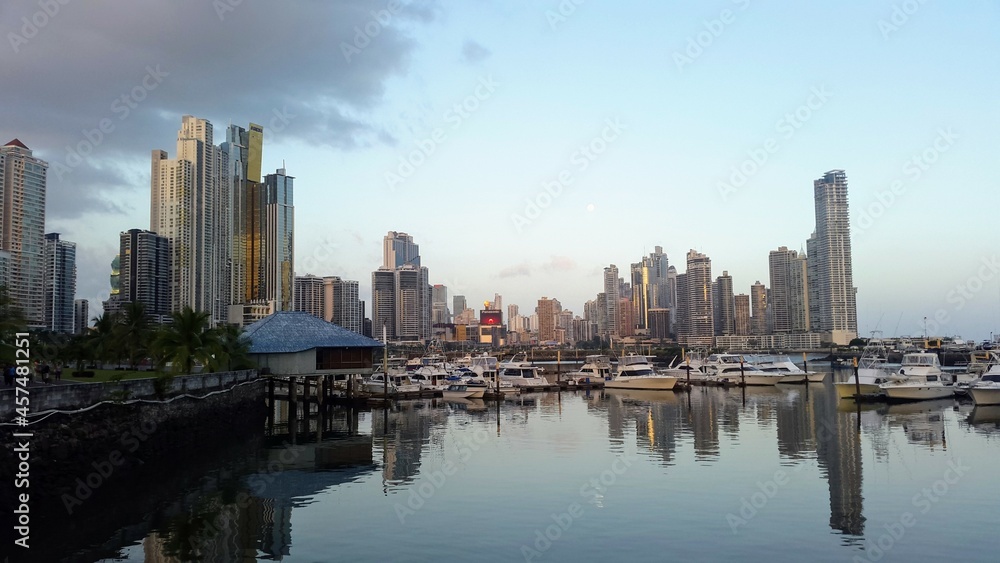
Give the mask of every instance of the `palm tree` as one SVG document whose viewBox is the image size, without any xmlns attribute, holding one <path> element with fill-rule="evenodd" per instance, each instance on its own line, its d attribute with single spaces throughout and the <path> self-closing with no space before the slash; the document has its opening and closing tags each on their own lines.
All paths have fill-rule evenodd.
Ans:
<svg viewBox="0 0 1000 563">
<path fill-rule="evenodd" d="M 134 370 L 140 361 L 148 355 L 151 336 L 151 327 L 148 318 L 145 313 L 145 303 L 134 301 L 126 304 L 120 317 L 117 329 L 120 334 L 118 340 L 125 357 L 129 362 L 130 367 Z"/>
<path fill-rule="evenodd" d="M 16 305 L 10 297 L 5 286 L 0 286 L 0 362 L 7 364 L 13 364 L 15 360 L 15 349 L 13 344 L 17 332 L 26 332 L 26 319 L 21 308 Z"/>
<path fill-rule="evenodd" d="M 119 333 L 116 329 L 118 322 L 118 313 L 105 313 L 94 318 L 94 326 L 87 341 L 90 357 L 102 363 L 114 360 L 120 359 L 119 351 L 121 350 L 118 340 Z"/>
<path fill-rule="evenodd" d="M 234 325 L 226 325 L 215 328 L 216 337 L 215 348 L 212 352 L 212 360 L 210 366 L 213 371 L 224 370 L 229 371 L 236 369 L 244 369 L 252 367 L 253 363 L 249 357 L 250 341 L 241 339 L 242 329 Z"/>
<path fill-rule="evenodd" d="M 217 339 L 215 332 L 209 329 L 209 313 L 194 311 L 189 307 L 185 307 L 184 311 L 172 313 L 172 324 L 163 327 L 156 338 L 155 343 L 160 361 L 171 361 L 173 370 L 186 374 L 191 374 L 196 361 L 208 362 Z"/>
</svg>

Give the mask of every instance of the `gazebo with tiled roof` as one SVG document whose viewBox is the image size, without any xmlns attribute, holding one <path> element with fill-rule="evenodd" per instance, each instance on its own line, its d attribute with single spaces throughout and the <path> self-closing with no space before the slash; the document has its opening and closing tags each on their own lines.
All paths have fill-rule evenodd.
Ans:
<svg viewBox="0 0 1000 563">
<path fill-rule="evenodd" d="M 382 343 L 304 312 L 277 312 L 248 326 L 241 338 L 250 341 L 250 356 L 262 370 L 266 370 L 275 375 L 349 375 L 353 374 L 370 375 L 373 371 L 373 350 L 384 347 Z"/>
</svg>

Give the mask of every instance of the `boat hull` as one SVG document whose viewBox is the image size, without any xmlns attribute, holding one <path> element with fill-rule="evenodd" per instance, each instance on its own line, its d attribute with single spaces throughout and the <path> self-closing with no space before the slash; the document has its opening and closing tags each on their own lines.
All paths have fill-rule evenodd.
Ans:
<svg viewBox="0 0 1000 563">
<path fill-rule="evenodd" d="M 917 401 L 939 399 L 952 397 L 954 392 L 950 387 L 940 386 L 916 385 L 889 385 L 881 387 L 889 401 Z"/>
<path fill-rule="evenodd" d="M 796 373 L 782 376 L 778 382 L 784 384 L 800 384 L 805 383 L 808 381 L 806 372 L 800 374 Z"/>
<path fill-rule="evenodd" d="M 737 376 L 735 380 L 738 383 L 744 382 L 748 386 L 771 386 L 775 385 L 784 378 L 783 376 L 750 374 L 749 375 Z"/>
<path fill-rule="evenodd" d="M 812 372 L 807 374 L 807 379 L 809 383 L 821 383 L 825 381 L 827 376 L 826 372 Z"/>
<path fill-rule="evenodd" d="M 836 383 L 835 388 L 839 399 L 853 398 L 860 387 L 860 394 L 865 395 L 875 395 L 881 393 L 881 387 L 877 384 L 863 383 L 859 386 L 852 382 L 845 382 L 843 383 Z"/>
<path fill-rule="evenodd" d="M 979 388 L 975 387 L 970 387 L 968 391 L 976 405 L 1000 405 L 1000 387 Z"/>
<path fill-rule="evenodd" d="M 657 390 L 668 391 L 673 389 L 678 379 L 671 376 L 643 377 L 635 377 L 623 376 L 605 381 L 605 389 L 612 389 L 651 390 Z"/>
</svg>

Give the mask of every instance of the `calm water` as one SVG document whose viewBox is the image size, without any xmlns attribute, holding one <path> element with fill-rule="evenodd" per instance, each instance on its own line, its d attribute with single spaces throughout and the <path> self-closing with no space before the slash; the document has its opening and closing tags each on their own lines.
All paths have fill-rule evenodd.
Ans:
<svg viewBox="0 0 1000 563">
<path fill-rule="evenodd" d="M 286 424 L 275 426 L 265 455 L 250 461 L 255 472 L 209 474 L 198 491 L 178 491 L 178 505 L 149 517 L 151 532 L 120 547 L 121 558 L 106 561 L 170 561 L 194 557 L 189 550 L 196 545 L 205 561 L 281 560 L 286 561 L 890 561 L 997 561 L 1000 537 L 995 530 L 1000 498 L 996 478 L 1000 452 L 1000 412 L 949 400 L 898 406 L 864 405 L 859 421 L 854 404 L 839 405 L 831 382 L 820 385 L 740 389 L 696 388 L 689 394 L 639 392 L 545 393 L 509 400 L 500 406 L 432 400 L 402 402 L 390 412 L 335 411 L 325 422 L 321 441 L 317 442 L 315 419 L 296 433 L 294 446 Z"/>
</svg>

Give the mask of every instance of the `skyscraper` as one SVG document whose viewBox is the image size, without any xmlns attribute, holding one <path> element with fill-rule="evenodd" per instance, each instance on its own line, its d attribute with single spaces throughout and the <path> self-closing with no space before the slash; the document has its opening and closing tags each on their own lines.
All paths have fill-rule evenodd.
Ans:
<svg viewBox="0 0 1000 563">
<path fill-rule="evenodd" d="M 814 182 L 814 194 L 816 225 L 815 232 L 807 244 L 808 256 L 808 268 L 814 273 L 808 277 L 810 284 L 815 279 L 815 288 L 811 287 L 810 313 L 817 322 L 810 328 L 822 334 L 824 339 L 838 345 L 847 344 L 857 336 L 856 290 L 853 284 L 847 178 L 844 170 L 832 170 Z"/>
<path fill-rule="evenodd" d="M 399 268 L 407 264 L 411 264 L 418 267 L 420 266 L 419 246 L 413 242 L 413 237 L 403 232 L 389 231 L 384 238 L 383 245 L 383 267 L 391 269 Z"/>
<path fill-rule="evenodd" d="M 558 301 L 545 297 L 538 300 L 536 311 L 538 322 L 538 339 L 539 343 L 554 341 L 556 340 L 556 334 L 555 330 L 557 326 L 556 318 L 558 313 Z"/>
<path fill-rule="evenodd" d="M 751 334 L 750 299 L 749 295 L 745 294 L 739 294 L 734 296 L 734 335 L 746 336 Z"/>
<path fill-rule="evenodd" d="M 463 312 L 467 307 L 467 301 L 465 295 L 455 295 L 453 298 L 453 315 L 457 315 Z"/>
<path fill-rule="evenodd" d="M 751 328 L 751 333 L 755 335 L 764 335 L 768 333 L 767 321 L 768 311 L 767 288 L 758 281 L 751 286 L 750 298 L 752 307 Z"/>
<path fill-rule="evenodd" d="M 207 120 L 185 115 L 178 133 L 176 158 L 168 160 L 166 151 L 156 150 L 152 152 L 151 175 L 151 231 L 167 238 L 170 246 L 171 268 L 171 311 L 179 311 L 186 307 L 209 313 L 214 323 L 225 320 L 230 297 L 231 224 L 228 217 L 231 210 L 228 154 L 213 145 L 213 127 Z"/>
<path fill-rule="evenodd" d="M 308 273 L 306 276 L 295 276 L 294 303 L 292 310 L 306 312 L 318 318 L 324 318 L 324 279 Z"/>
<path fill-rule="evenodd" d="M 264 251 L 264 284 L 262 301 L 275 303 L 274 311 L 288 311 L 292 309 L 294 285 L 294 228 L 293 177 L 287 176 L 284 168 L 280 168 L 273 174 L 268 174 L 264 181 L 266 220 Z"/>
<path fill-rule="evenodd" d="M 616 338 L 620 335 L 619 324 L 621 320 L 619 312 L 620 300 L 620 285 L 618 268 L 613 264 L 608 267 L 604 268 L 604 291 L 606 322 L 605 327 L 605 336 Z"/>
<path fill-rule="evenodd" d="M 789 281 L 791 262 L 797 255 L 795 251 L 783 246 L 769 252 L 770 299 L 768 303 L 773 321 L 773 333 L 788 333 L 791 329 L 791 319 L 789 307 L 791 289 Z"/>
<path fill-rule="evenodd" d="M 436 284 L 432 286 L 432 324 L 446 324 L 451 321 L 447 302 L 447 287 L 440 284 Z"/>
<path fill-rule="evenodd" d="M 61 239 L 58 233 L 45 234 L 45 249 L 44 302 L 45 325 L 47 329 L 57 333 L 72 334 L 74 329 L 74 305 L 76 286 L 76 244 Z"/>
<path fill-rule="evenodd" d="M 711 261 L 707 256 L 692 249 L 687 254 L 687 268 L 685 274 L 685 281 L 687 292 L 687 332 L 683 337 L 682 344 L 704 346 L 711 346 L 714 338 L 714 317 L 711 288 L 712 284 L 711 269 Z"/>
<path fill-rule="evenodd" d="M 323 319 L 360 334 L 362 330 L 362 320 L 361 303 L 359 299 L 359 281 L 345 280 L 337 276 L 323 277 Z"/>
<path fill-rule="evenodd" d="M 146 315 L 160 323 L 171 311 L 171 296 L 169 282 L 170 272 L 169 242 L 167 238 L 146 230 L 133 229 L 120 233 L 119 274 L 119 294 L 121 303 L 140 302 L 144 304 Z"/>
<path fill-rule="evenodd" d="M 396 339 L 396 319 L 395 315 L 396 295 L 395 269 L 380 268 L 372 273 L 372 322 L 373 338 L 382 339 L 384 327 L 387 339 Z"/>
<path fill-rule="evenodd" d="M 716 322 L 715 330 L 716 334 L 726 336 L 735 334 L 735 308 L 733 290 L 733 281 L 727 270 L 723 274 L 716 279 L 713 306 Z"/>
<path fill-rule="evenodd" d="M 394 320 L 393 331 L 387 332 L 390 338 L 413 341 L 431 338 L 432 289 L 429 283 L 429 272 L 427 267 L 421 265 L 418 245 L 413 242 L 413 238 L 405 233 L 389 231 L 383 240 L 383 265 L 373 275 L 373 329 L 378 333 L 381 329 L 381 321 L 376 322 L 376 312 L 378 319 L 388 320 L 390 311 L 380 311 L 380 307 L 392 305 L 391 315 Z M 375 295 L 376 276 L 383 285 L 388 280 L 383 272 L 391 272 L 393 283 L 391 300 L 383 293 L 379 299 Z"/>
<path fill-rule="evenodd" d="M 86 299 L 76 299 L 74 302 L 74 334 L 83 334 L 88 329 L 90 320 L 89 315 L 89 301 Z"/>
<path fill-rule="evenodd" d="M 45 250 L 44 236 L 46 189 L 48 163 L 32 156 L 32 151 L 19 140 L 15 139 L 0 148 L 0 250 L 9 254 L 7 265 L 7 287 L 9 298 L 23 311 L 29 328 L 45 327 L 44 292 L 40 290 L 45 274 L 44 254 Z"/>
</svg>

